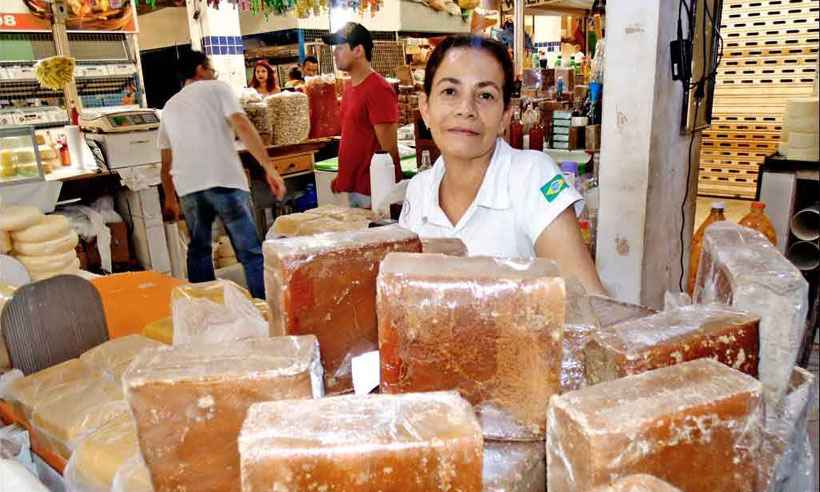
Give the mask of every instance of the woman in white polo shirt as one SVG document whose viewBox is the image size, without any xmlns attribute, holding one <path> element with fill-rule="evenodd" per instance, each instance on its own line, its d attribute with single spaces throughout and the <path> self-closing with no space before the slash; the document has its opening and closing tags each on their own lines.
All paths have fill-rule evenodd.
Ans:
<svg viewBox="0 0 820 492">
<path fill-rule="evenodd" d="M 432 168 L 415 176 L 409 185 L 400 224 L 423 237 L 457 237 L 465 243 L 469 254 L 505 257 L 546 257 L 558 261 L 564 273 L 578 278 L 589 292 L 605 293 L 592 260 L 583 242 L 575 214 L 582 209 L 582 197 L 565 182 L 556 164 L 543 152 L 513 150 L 500 136 L 509 125 L 511 116 L 510 104 L 513 80 L 513 66 L 506 49 L 502 44 L 486 38 L 474 36 L 454 36 L 448 38 L 435 50 L 427 64 L 424 93 L 420 98 L 421 113 L 442 155 Z"/>
</svg>

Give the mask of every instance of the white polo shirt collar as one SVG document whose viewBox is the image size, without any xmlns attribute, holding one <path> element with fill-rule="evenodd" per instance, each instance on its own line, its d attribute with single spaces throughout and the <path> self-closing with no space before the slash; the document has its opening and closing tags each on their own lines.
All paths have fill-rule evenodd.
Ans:
<svg viewBox="0 0 820 492">
<path fill-rule="evenodd" d="M 432 185 L 429 189 L 429 198 L 423 202 L 422 220 L 433 225 L 459 230 L 467 224 L 474 213 L 476 207 L 480 207 L 497 210 L 503 210 L 511 208 L 512 204 L 510 199 L 509 184 L 509 176 L 512 152 L 510 147 L 503 139 L 499 138 L 488 168 L 476 198 L 459 222 L 454 226 L 441 208 L 439 201 L 439 192 L 441 183 L 446 172 L 446 166 L 442 156 L 437 160 L 432 169 L 433 175 Z"/>
</svg>

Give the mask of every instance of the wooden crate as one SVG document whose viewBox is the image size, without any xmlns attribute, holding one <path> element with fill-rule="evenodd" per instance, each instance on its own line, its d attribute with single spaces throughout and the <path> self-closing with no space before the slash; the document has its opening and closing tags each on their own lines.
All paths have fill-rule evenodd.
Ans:
<svg viewBox="0 0 820 492">
<path fill-rule="evenodd" d="M 723 59 L 716 78 L 712 126 L 703 133 L 700 157 L 698 188 L 700 195 L 751 199 L 755 197 L 758 168 L 767 156 L 776 152 L 780 141 L 785 105 L 788 99 L 811 94 L 816 73 L 820 38 L 820 0 L 727 0 L 723 7 L 721 32 L 724 40 Z"/>
</svg>

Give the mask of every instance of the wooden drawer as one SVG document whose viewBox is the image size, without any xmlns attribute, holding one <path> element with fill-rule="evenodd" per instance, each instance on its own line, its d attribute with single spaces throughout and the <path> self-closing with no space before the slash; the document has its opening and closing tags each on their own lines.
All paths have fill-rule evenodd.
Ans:
<svg viewBox="0 0 820 492">
<path fill-rule="evenodd" d="M 273 162 L 276 169 L 280 175 L 285 175 L 313 170 L 313 153 L 306 153 L 304 154 L 296 154 L 275 159 Z"/>
</svg>

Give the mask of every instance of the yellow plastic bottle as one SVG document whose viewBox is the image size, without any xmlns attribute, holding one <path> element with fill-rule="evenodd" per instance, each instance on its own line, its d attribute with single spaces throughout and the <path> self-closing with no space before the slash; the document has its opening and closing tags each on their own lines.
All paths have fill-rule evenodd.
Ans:
<svg viewBox="0 0 820 492">
<path fill-rule="evenodd" d="M 691 247 L 688 282 L 688 294 L 693 295 L 695 284 L 699 267 L 703 238 L 707 227 L 713 223 L 719 221 L 725 221 L 724 210 L 724 204 L 721 202 L 713 202 L 711 208 L 710 214 L 707 218 L 694 234 Z"/>
<path fill-rule="evenodd" d="M 764 203 L 755 201 L 751 204 L 749 213 L 740 220 L 739 225 L 750 228 L 762 233 L 773 245 L 777 246 L 777 237 L 773 226 L 770 220 L 764 211 L 766 206 Z"/>
</svg>

